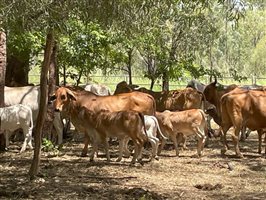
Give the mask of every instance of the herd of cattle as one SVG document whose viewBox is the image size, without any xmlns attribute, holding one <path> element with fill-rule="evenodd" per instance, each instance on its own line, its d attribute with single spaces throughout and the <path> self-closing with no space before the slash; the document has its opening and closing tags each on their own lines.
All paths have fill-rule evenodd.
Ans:
<svg viewBox="0 0 266 200">
<path fill-rule="evenodd" d="M 258 132 L 259 142 L 259 153 L 261 153 L 263 132 L 266 127 L 266 92 L 264 87 L 255 85 L 249 86 L 239 86 L 235 85 L 223 86 L 216 81 L 206 85 L 192 79 L 185 89 L 157 92 L 131 85 L 123 81 L 117 84 L 116 89 L 113 95 L 107 87 L 94 84 L 84 87 L 62 86 L 57 88 L 54 95 L 48 99 L 53 102 L 56 111 L 53 123 L 58 136 L 58 144 L 62 143 L 63 125 L 62 116 L 69 118 L 76 130 L 84 134 L 84 147 L 82 151 L 82 156 L 86 156 L 88 152 L 88 144 L 93 145 L 89 160 L 93 160 L 100 144 L 104 144 L 107 160 L 110 161 L 109 148 L 109 138 L 116 137 L 119 142 L 119 156 L 117 161 L 121 161 L 123 154 L 130 155 L 128 148 L 128 143 L 131 139 L 135 147 L 131 163 L 134 164 L 137 160 L 141 163 L 142 151 L 145 142 L 150 141 L 152 148 L 152 154 L 151 159 L 157 159 L 168 138 L 173 142 L 178 157 L 179 153 L 178 146 L 182 142 L 185 146 L 186 136 L 195 135 L 198 141 L 197 150 L 197 155 L 201 156 L 205 142 L 210 133 L 209 120 L 210 116 L 220 127 L 219 132 L 223 140 L 222 155 L 228 149 L 226 133 L 233 126 L 232 138 L 237 156 L 243 157 L 239 149 L 239 136 L 247 129 Z M 9 141 L 9 132 L 21 127 L 25 137 L 21 152 L 25 151 L 27 144 L 32 150 L 32 128 L 36 121 L 39 109 L 40 86 L 25 86 L 23 87 L 5 87 L 5 108 L 0 108 L 1 124 L 1 130 L 5 130 L 6 145 Z"/>
</svg>

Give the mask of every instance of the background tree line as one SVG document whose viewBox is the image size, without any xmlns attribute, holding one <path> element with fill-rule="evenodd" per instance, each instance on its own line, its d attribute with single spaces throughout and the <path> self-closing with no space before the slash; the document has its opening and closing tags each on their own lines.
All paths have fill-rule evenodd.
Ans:
<svg viewBox="0 0 266 200">
<path fill-rule="evenodd" d="M 72 3 L 67 1 L 42 1 L 38 4 L 34 1 L 23 1 L 10 3 L 3 1 L 1 7 L 2 19 L 1 24 L 7 34 L 7 56 L 6 85 L 24 85 L 28 83 L 28 74 L 30 66 L 40 67 L 41 63 L 35 62 L 42 51 L 45 39 L 45 33 L 47 26 L 52 26 L 56 32 L 56 40 L 59 48 L 57 60 L 61 75 L 70 76 L 79 83 L 81 76 L 88 76 L 100 68 L 105 74 L 127 73 L 130 78 L 132 74 L 142 74 L 151 80 L 151 89 L 157 79 L 163 79 L 163 89 L 168 89 L 169 79 L 178 79 L 186 76 L 197 78 L 206 74 L 229 75 L 239 79 L 252 75 L 257 76 L 265 76 L 265 57 L 266 49 L 265 45 L 266 19 L 265 3 L 261 1 L 241 1 L 237 0 L 217 1 L 170 1 L 137 1 L 134 5 L 125 0 L 112 5 L 90 1 L 84 1 Z M 104 13 L 89 13 L 94 6 L 103 6 Z M 74 73 L 70 69 L 75 69 L 78 73 Z"/>
</svg>

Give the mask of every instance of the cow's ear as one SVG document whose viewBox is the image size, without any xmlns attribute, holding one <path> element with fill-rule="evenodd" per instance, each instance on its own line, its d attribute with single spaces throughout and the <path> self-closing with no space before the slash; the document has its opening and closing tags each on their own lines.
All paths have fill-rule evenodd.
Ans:
<svg viewBox="0 0 266 200">
<path fill-rule="evenodd" d="M 67 94 L 70 99 L 76 101 L 76 99 L 75 95 L 71 90 L 67 90 Z"/>
<path fill-rule="evenodd" d="M 56 98 L 55 94 L 51 95 L 53 96 L 48 97 L 48 101 L 50 102 L 55 100 Z"/>
</svg>

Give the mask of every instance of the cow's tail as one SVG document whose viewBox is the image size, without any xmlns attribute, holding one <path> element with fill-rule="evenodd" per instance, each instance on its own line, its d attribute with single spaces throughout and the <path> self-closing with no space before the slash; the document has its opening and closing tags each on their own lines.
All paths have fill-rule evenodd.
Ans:
<svg viewBox="0 0 266 200">
<path fill-rule="evenodd" d="M 33 123 L 33 118 L 32 109 L 28 106 L 26 106 L 27 109 L 30 115 L 30 125 L 29 130 L 32 131 L 33 129 L 34 124 Z"/>
<path fill-rule="evenodd" d="M 204 130 L 206 137 L 208 134 L 208 137 L 212 137 L 209 131 L 208 132 L 207 120 L 207 116 L 203 110 L 199 109 L 200 112 L 204 120 Z"/>
<path fill-rule="evenodd" d="M 149 95 L 149 96 L 152 100 L 153 106 L 152 104 L 153 108 L 153 112 L 151 113 L 154 117 L 156 114 L 156 104 L 155 100 L 153 96 Z"/>
<path fill-rule="evenodd" d="M 201 108 L 205 113 L 206 111 L 206 105 L 207 101 L 205 96 L 203 92 L 197 91 L 199 95 L 200 94 L 202 97 L 201 104 Z"/>
<path fill-rule="evenodd" d="M 140 118 L 142 122 L 143 128 L 144 134 L 145 132 L 146 137 L 148 137 L 148 135 L 146 131 L 145 125 L 145 121 L 144 116 L 143 114 L 139 112 L 140 113 L 138 113 Z"/>
<path fill-rule="evenodd" d="M 166 140 L 168 138 L 166 137 L 165 137 L 160 128 L 157 118 L 153 116 L 153 118 L 157 126 L 158 131 L 161 137 Z"/>
<path fill-rule="evenodd" d="M 221 126 L 223 126 L 223 124 L 230 123 L 229 120 L 230 122 L 231 118 L 229 114 L 228 115 L 227 105 L 226 101 L 227 102 L 226 98 L 227 100 L 228 92 L 227 94 L 223 95 L 220 102 L 221 102 L 220 110 L 221 114 L 220 113 L 221 119 Z M 229 111 L 232 112 L 234 111 Z"/>
</svg>

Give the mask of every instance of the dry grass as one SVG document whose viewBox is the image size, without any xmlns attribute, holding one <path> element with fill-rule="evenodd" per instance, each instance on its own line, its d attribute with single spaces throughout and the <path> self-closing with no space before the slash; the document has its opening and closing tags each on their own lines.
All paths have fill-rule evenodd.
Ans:
<svg viewBox="0 0 266 200">
<path fill-rule="evenodd" d="M 149 162 L 145 162 L 143 167 L 138 164 L 134 167 L 129 167 L 130 159 L 125 159 L 120 163 L 116 163 L 117 149 L 116 145 L 111 146 L 112 163 L 107 163 L 103 153 L 101 153 L 95 162 L 90 162 L 88 157 L 82 158 L 80 155 L 83 145 L 77 142 L 67 142 L 58 156 L 54 156 L 50 153 L 43 153 L 41 158 L 40 175 L 36 180 L 30 181 L 27 174 L 30 167 L 33 152 L 28 151 L 22 154 L 18 154 L 21 143 L 16 142 L 11 145 L 9 151 L 1 154 L 0 165 L 0 199 L 143 199 L 219 199 L 223 200 L 228 199 L 266 199 L 266 164 L 265 157 L 257 154 L 257 135 L 253 132 L 246 142 L 241 143 L 241 149 L 244 154 L 245 158 L 241 159 L 235 158 L 232 149 L 228 152 L 226 157 L 220 157 L 220 145 L 218 139 L 211 139 L 209 146 L 204 149 L 204 156 L 200 158 L 196 158 L 190 157 L 196 153 L 196 145 L 193 138 L 188 143 L 189 150 L 181 151 L 179 158 L 175 157 L 175 153 L 170 142 L 162 153 L 159 161 Z M 149 160 L 145 156 L 144 161 Z M 146 150 L 144 153 L 149 154 Z"/>
</svg>

